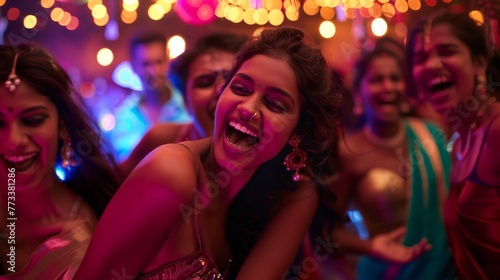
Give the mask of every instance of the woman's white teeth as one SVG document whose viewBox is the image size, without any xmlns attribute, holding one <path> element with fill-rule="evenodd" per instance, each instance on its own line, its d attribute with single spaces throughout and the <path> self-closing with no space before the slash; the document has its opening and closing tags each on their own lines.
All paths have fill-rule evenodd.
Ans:
<svg viewBox="0 0 500 280">
<path fill-rule="evenodd" d="M 255 137 L 257 137 L 257 135 L 251 131 L 250 130 L 250 129 L 245 126 L 244 126 L 239 123 L 233 122 L 235 121 L 230 121 L 229 125 L 235 129 L 241 132 L 249 135 Z"/>
<path fill-rule="evenodd" d="M 8 156 L 4 155 L 4 158 L 9 161 L 15 163 L 23 162 L 24 161 L 33 157 L 36 153 L 33 153 L 31 154 L 19 156 Z"/>
</svg>

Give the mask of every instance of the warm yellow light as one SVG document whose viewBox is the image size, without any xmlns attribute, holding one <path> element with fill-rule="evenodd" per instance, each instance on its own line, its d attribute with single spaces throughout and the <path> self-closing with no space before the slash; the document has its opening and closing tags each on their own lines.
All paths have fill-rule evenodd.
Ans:
<svg viewBox="0 0 500 280">
<path fill-rule="evenodd" d="M 37 23 L 37 18 L 33 15 L 28 15 L 24 17 L 23 23 L 24 27 L 28 29 L 31 29 L 35 27 Z"/>
<path fill-rule="evenodd" d="M 284 19 L 284 16 L 280 9 L 274 9 L 269 12 L 269 23 L 275 26 L 278 26 L 283 23 Z"/>
<path fill-rule="evenodd" d="M 474 10 L 469 13 L 469 17 L 476 21 L 476 22 L 478 25 L 482 25 L 484 22 L 484 18 L 483 14 L 479 11 L 478 10 Z"/>
<path fill-rule="evenodd" d="M 319 9 L 319 7 L 317 3 L 313 0 L 306 0 L 306 1 L 303 6 L 303 9 L 306 14 L 312 16 L 318 13 Z"/>
<path fill-rule="evenodd" d="M 228 20 L 232 21 L 230 22 L 238 23 L 242 21 L 244 16 L 244 11 L 238 6 L 232 6 L 229 11 L 228 14 Z"/>
<path fill-rule="evenodd" d="M 387 23 L 384 19 L 380 18 L 377 18 L 373 20 L 371 24 L 371 30 L 374 35 L 378 37 L 380 37 L 386 34 L 388 27 Z"/>
<path fill-rule="evenodd" d="M 138 6 L 139 1 L 137 0 L 123 0 L 123 4 L 124 6 L 127 5 L 135 5 L 137 4 Z"/>
<path fill-rule="evenodd" d="M 215 15 L 220 18 L 223 18 L 224 16 L 224 9 L 228 6 L 227 3 L 221 2 L 220 1 L 219 6 L 218 4 L 215 11 Z"/>
<path fill-rule="evenodd" d="M 273 10 L 281 10 L 282 8 L 282 2 L 279 0 L 265 0 L 265 8 L 270 11 Z"/>
<path fill-rule="evenodd" d="M 135 11 L 136 11 L 139 5 L 139 2 L 135 1 L 137 2 L 131 3 L 129 4 L 124 2 L 123 5 L 123 9 L 130 12 Z"/>
<path fill-rule="evenodd" d="M 243 18 L 243 20 L 246 24 L 250 25 L 254 25 L 255 23 L 254 16 L 255 10 L 251 9 L 249 10 L 245 10 Z"/>
<path fill-rule="evenodd" d="M 355 9 L 361 8 L 361 4 L 360 1 L 356 0 L 346 0 L 345 6 L 351 8 L 357 8 Z"/>
<path fill-rule="evenodd" d="M 334 8 L 328 7 L 322 7 L 320 10 L 320 14 L 322 18 L 326 20 L 330 20 L 334 18 L 335 14 L 335 12 Z"/>
<path fill-rule="evenodd" d="M 398 12 L 403 13 L 407 12 L 409 8 L 406 0 L 396 0 L 394 4 L 395 7 Z"/>
<path fill-rule="evenodd" d="M 408 2 L 409 8 L 415 11 L 420 9 L 421 7 L 421 1 L 419 0 L 408 0 Z"/>
<path fill-rule="evenodd" d="M 87 4 L 88 8 L 91 10 L 93 10 L 94 7 L 99 4 L 102 4 L 102 1 L 100 0 L 89 0 Z"/>
<path fill-rule="evenodd" d="M 47 9 L 52 7 L 54 5 L 55 1 L 56 0 L 41 0 L 41 2 L 40 3 L 43 8 L 47 8 Z"/>
<path fill-rule="evenodd" d="M 122 10 L 120 17 L 123 22 L 127 24 L 130 24 L 134 22 L 137 18 L 137 12 L 135 11 L 130 11 Z"/>
<path fill-rule="evenodd" d="M 53 9 L 50 14 L 51 19 L 55 22 L 58 22 L 63 18 L 64 12 L 61 8 L 57 7 Z"/>
<path fill-rule="evenodd" d="M 104 26 L 108 23 L 109 19 L 109 15 L 107 13 L 104 17 L 99 19 L 95 18 L 94 19 L 94 23 L 98 26 Z"/>
<path fill-rule="evenodd" d="M 71 21 L 71 14 L 68 12 L 64 12 L 63 17 L 59 22 L 60 25 L 63 26 L 67 26 Z"/>
<path fill-rule="evenodd" d="M 238 0 L 238 4 L 241 8 L 245 10 L 252 9 L 251 5 L 250 0 Z"/>
<path fill-rule="evenodd" d="M 105 66 L 107 66 L 111 64 L 113 60 L 113 52 L 108 48 L 103 48 L 99 50 L 97 54 L 97 61 L 100 65 Z"/>
<path fill-rule="evenodd" d="M 162 6 L 161 6 L 157 4 L 153 4 L 149 7 L 148 12 L 148 16 L 153 20 L 159 20 L 164 17 L 165 11 Z"/>
<path fill-rule="evenodd" d="M 289 6 L 286 10 L 286 17 L 291 21 L 297 21 L 299 16 L 297 8 L 294 6 Z"/>
<path fill-rule="evenodd" d="M 260 24 L 258 25 L 263 25 L 267 23 L 268 21 L 268 11 L 262 8 L 257 10 L 256 10 L 254 14 L 254 19 L 255 23 Z"/>
<path fill-rule="evenodd" d="M 176 35 L 171 37 L 168 41 L 167 45 L 169 58 L 172 59 L 178 56 L 184 52 L 186 48 L 186 44 L 184 39 L 180 36 Z"/>
<path fill-rule="evenodd" d="M 379 3 L 374 3 L 374 5 L 370 8 L 368 10 L 369 14 L 373 17 L 376 18 L 381 17 L 382 13 L 382 9 Z"/>
<path fill-rule="evenodd" d="M 320 24 L 319 28 L 319 32 L 323 38 L 331 38 L 335 35 L 336 31 L 336 28 L 333 22 L 329 21 L 324 21 Z"/>
<path fill-rule="evenodd" d="M 373 0 L 360 0 L 360 2 L 361 6 L 365 8 L 369 8 L 373 6 L 374 2 Z"/>
<path fill-rule="evenodd" d="M 385 17 L 390 18 L 392 18 L 395 14 L 395 10 L 394 6 L 390 3 L 387 3 L 382 6 L 382 13 Z"/>
<path fill-rule="evenodd" d="M 96 4 L 92 10 L 92 15 L 94 19 L 100 19 L 104 18 L 107 14 L 107 9 L 104 5 L 100 4 Z"/>
<path fill-rule="evenodd" d="M 0 6 L 1 6 L 5 5 L 6 1 L 7 0 L 0 0 Z"/>
<path fill-rule="evenodd" d="M 172 3 L 167 3 L 169 2 L 159 0 L 157 3 L 159 5 L 164 8 L 163 9 L 165 14 L 171 11 L 172 9 Z"/>
</svg>

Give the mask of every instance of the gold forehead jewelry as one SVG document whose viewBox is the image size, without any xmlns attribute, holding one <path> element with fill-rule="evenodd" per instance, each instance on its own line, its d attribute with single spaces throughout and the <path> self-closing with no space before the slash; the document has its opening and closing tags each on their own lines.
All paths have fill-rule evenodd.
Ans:
<svg viewBox="0 0 500 280">
<path fill-rule="evenodd" d="M 19 53 L 16 53 L 14 59 L 12 68 L 7 80 L 4 85 L 10 92 L 14 92 L 15 91 L 17 86 L 21 83 L 21 81 L 18 77 L 15 72 L 16 72 L 17 58 L 18 60 Z"/>
</svg>

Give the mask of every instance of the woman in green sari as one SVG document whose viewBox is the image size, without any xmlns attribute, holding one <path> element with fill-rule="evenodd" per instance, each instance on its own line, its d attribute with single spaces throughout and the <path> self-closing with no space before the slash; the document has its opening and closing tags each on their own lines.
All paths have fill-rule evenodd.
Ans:
<svg viewBox="0 0 500 280">
<path fill-rule="evenodd" d="M 405 110 L 405 79 L 401 57 L 387 49 L 379 47 L 362 55 L 354 69 L 353 78 L 353 113 L 363 118 L 361 127 L 346 131 L 340 148 L 343 170 L 339 179 L 331 185 L 338 198 L 337 205 L 342 212 L 352 207 L 361 213 L 369 237 L 364 240 L 342 226 L 334 227 L 331 233 L 333 241 L 339 244 L 342 252 L 354 252 L 362 255 L 357 264 L 357 279 L 446 279 L 452 272 L 452 264 L 443 225 L 443 203 L 449 188 L 450 157 L 446 149 L 446 137 L 435 125 L 417 118 L 403 117 Z"/>
</svg>

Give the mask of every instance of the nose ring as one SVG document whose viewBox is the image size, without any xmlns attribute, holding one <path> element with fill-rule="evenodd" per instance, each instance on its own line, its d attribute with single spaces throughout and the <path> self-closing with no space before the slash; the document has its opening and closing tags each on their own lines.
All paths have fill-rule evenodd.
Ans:
<svg viewBox="0 0 500 280">
<path fill-rule="evenodd" d="M 253 119 L 257 116 L 257 112 L 255 112 L 251 117 L 249 120 L 249 121 L 253 121 L 251 120 Z"/>
</svg>

